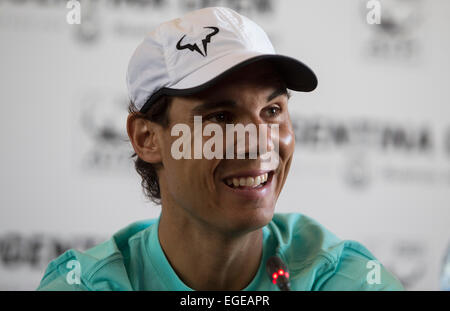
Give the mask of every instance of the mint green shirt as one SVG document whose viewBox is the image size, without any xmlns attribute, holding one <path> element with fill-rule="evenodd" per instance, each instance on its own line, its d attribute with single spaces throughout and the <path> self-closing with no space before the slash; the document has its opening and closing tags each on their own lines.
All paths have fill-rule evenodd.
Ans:
<svg viewBox="0 0 450 311">
<path fill-rule="evenodd" d="M 291 289 L 304 291 L 315 290 L 403 290 L 401 283 L 387 270 L 376 259 L 364 246 L 357 242 L 348 240 L 341 240 L 314 220 L 301 214 L 275 214 L 271 222 L 263 228 L 263 254 L 257 274 L 244 290 L 253 291 L 267 291 L 278 290 L 266 273 L 265 264 L 268 258 L 277 254 L 287 265 L 290 275 Z M 37 290 L 151 290 L 185 291 L 193 290 L 183 283 L 172 268 L 159 243 L 158 232 L 159 219 L 136 222 L 119 231 L 108 240 L 84 252 L 70 249 L 49 264 Z"/>
</svg>

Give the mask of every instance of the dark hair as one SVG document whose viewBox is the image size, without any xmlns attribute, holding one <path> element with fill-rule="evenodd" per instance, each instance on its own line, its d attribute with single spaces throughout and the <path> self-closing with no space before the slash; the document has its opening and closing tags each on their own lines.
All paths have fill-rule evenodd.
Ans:
<svg viewBox="0 0 450 311">
<path fill-rule="evenodd" d="M 139 157 L 136 153 L 132 153 L 131 158 L 136 158 L 134 162 L 136 171 L 140 175 L 142 179 L 141 183 L 145 196 L 150 200 L 156 204 L 161 204 L 161 197 L 160 188 L 157 171 L 162 166 L 159 164 L 157 165 L 146 162 Z M 129 114 L 134 114 L 138 117 L 146 119 L 159 124 L 166 128 L 169 124 L 169 118 L 168 113 L 172 98 L 167 96 L 163 96 L 152 105 L 146 113 L 141 113 L 130 100 L 130 102 L 128 109 Z"/>
</svg>

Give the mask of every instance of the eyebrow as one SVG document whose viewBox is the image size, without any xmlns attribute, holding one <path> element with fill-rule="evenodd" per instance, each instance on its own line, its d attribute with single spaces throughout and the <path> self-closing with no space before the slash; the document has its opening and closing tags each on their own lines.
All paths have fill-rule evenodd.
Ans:
<svg viewBox="0 0 450 311">
<path fill-rule="evenodd" d="M 217 108 L 225 108 L 223 107 L 233 108 L 237 106 L 236 102 L 232 100 L 221 100 L 217 101 L 209 101 L 201 104 L 197 106 L 192 109 L 192 115 L 198 115 Z"/>
<path fill-rule="evenodd" d="M 271 94 L 267 97 L 267 102 L 271 101 L 272 100 L 281 95 L 286 95 L 289 99 L 290 95 L 286 87 L 279 87 Z"/>
<path fill-rule="evenodd" d="M 234 100 L 221 100 L 217 101 L 208 101 L 201 104 L 193 108 L 191 112 L 192 115 L 198 115 L 214 109 L 221 108 L 234 108 L 238 105 L 237 104 Z M 290 96 L 288 90 L 284 87 L 279 87 L 265 99 L 267 100 L 265 101 L 269 102 L 274 99 L 281 95 L 285 95 L 289 98 Z"/>
</svg>

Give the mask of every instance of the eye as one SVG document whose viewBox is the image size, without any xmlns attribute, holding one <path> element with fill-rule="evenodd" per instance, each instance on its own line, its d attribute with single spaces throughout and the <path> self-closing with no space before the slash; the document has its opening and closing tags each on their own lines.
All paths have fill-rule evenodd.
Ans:
<svg viewBox="0 0 450 311">
<path fill-rule="evenodd" d="M 223 111 L 219 112 L 213 113 L 205 117 L 205 120 L 207 120 L 218 123 L 231 123 L 232 119 L 233 121 L 233 116 L 231 113 Z"/>
<path fill-rule="evenodd" d="M 282 109 L 278 106 L 271 106 L 266 109 L 265 112 L 269 118 L 270 116 L 271 118 L 276 117 L 281 113 Z"/>
</svg>

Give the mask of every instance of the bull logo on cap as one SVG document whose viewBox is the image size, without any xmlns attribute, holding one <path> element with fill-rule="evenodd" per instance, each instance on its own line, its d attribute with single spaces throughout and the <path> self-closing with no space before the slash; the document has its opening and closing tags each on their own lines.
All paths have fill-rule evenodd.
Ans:
<svg viewBox="0 0 450 311">
<path fill-rule="evenodd" d="M 201 50 L 197 44 L 197 43 L 191 44 L 187 44 L 181 45 L 182 40 L 187 36 L 185 34 L 178 42 L 176 46 L 177 50 L 181 50 L 188 49 L 191 51 L 195 51 L 205 57 L 207 56 L 207 44 L 210 43 L 212 37 L 218 33 L 219 29 L 216 27 L 203 27 L 206 29 L 210 29 L 213 31 L 206 35 L 206 37 L 202 40 L 203 50 L 204 51 Z"/>
</svg>

